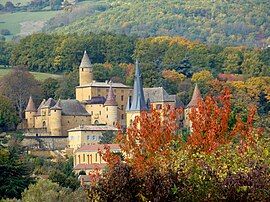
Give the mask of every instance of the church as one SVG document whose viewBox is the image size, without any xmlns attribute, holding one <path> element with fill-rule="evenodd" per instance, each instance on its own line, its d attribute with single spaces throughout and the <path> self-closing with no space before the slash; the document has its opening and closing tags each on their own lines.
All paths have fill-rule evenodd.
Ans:
<svg viewBox="0 0 270 202">
<path fill-rule="evenodd" d="M 81 126 L 87 125 L 114 126 L 118 123 L 124 128 L 130 125 L 130 124 L 135 117 L 139 115 L 141 111 L 148 110 L 152 106 L 157 109 L 162 109 L 165 105 L 169 105 L 174 108 L 183 107 L 182 103 L 176 95 L 169 95 L 162 87 L 150 88 L 143 88 L 141 74 L 141 72 L 138 61 L 136 60 L 134 84 L 133 88 L 120 83 L 114 83 L 110 81 L 100 82 L 94 80 L 91 61 L 85 51 L 79 67 L 79 86 L 76 87 L 76 99 L 59 100 L 57 101 L 52 98 L 42 101 L 37 109 L 31 96 L 29 99 L 28 104 L 25 110 L 25 123 L 24 129 L 30 134 L 41 136 L 67 136 L 69 130 Z M 196 95 L 191 101 L 193 104 L 197 102 L 198 96 L 200 96 L 198 88 L 196 86 Z"/>
</svg>

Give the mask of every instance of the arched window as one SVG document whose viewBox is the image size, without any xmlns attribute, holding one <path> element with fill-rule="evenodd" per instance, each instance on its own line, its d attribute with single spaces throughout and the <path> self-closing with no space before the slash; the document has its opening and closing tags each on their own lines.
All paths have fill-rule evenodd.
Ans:
<svg viewBox="0 0 270 202">
<path fill-rule="evenodd" d="M 98 120 L 95 120 L 94 124 L 96 125 L 99 124 Z"/>
<path fill-rule="evenodd" d="M 46 122 L 44 120 L 42 124 L 43 128 L 46 128 Z"/>
</svg>

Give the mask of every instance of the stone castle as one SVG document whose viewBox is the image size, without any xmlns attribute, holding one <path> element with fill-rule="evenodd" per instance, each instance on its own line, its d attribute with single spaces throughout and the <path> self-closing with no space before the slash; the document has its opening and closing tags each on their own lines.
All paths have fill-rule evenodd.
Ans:
<svg viewBox="0 0 270 202">
<path fill-rule="evenodd" d="M 183 107 L 176 95 L 169 95 L 162 87 L 152 88 L 143 88 L 140 68 L 138 62 L 136 62 L 136 68 L 133 88 L 132 88 L 121 83 L 105 82 L 98 82 L 93 79 L 92 65 L 86 52 L 85 51 L 79 67 L 79 86 L 76 87 L 76 99 L 59 100 L 57 101 L 51 98 L 42 101 L 37 109 L 31 96 L 30 98 L 25 113 L 25 130 L 32 135 L 40 136 L 67 136 L 69 130 L 82 125 L 101 125 L 114 126 L 118 123 L 124 128 L 130 125 L 136 116 L 139 116 L 141 111 L 149 110 L 150 106 L 157 109 L 162 109 L 165 105 L 169 105 L 174 108 Z M 201 98 L 201 96 L 198 88 L 196 85 L 192 99 L 185 111 L 187 114 L 190 107 L 194 107 Z"/>
</svg>

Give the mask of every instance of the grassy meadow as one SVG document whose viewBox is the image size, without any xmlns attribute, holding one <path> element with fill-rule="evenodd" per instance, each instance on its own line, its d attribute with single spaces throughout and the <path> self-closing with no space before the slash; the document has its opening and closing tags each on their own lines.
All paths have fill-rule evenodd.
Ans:
<svg viewBox="0 0 270 202">
<path fill-rule="evenodd" d="M 55 79 L 63 77 L 60 75 L 45 73 L 35 72 L 31 72 L 29 73 L 33 74 L 36 79 L 40 81 L 43 81 L 48 78 L 55 78 Z M 11 71 L 11 69 L 0 69 L 0 79 Z"/>
<path fill-rule="evenodd" d="M 2 29 L 6 29 L 10 30 L 11 34 L 14 36 L 20 33 L 22 28 L 20 23 L 29 22 L 31 25 L 31 22 L 42 21 L 46 21 L 55 16 L 59 11 L 41 11 L 37 12 L 25 12 L 5 13 L 0 13 L 0 30 Z M 35 29 L 40 29 L 43 27 L 37 27 Z"/>
</svg>

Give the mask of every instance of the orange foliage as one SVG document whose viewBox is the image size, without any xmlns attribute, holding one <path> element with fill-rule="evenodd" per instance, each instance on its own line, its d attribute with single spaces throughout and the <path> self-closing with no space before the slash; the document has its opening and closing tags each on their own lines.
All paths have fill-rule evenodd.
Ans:
<svg viewBox="0 0 270 202">
<path fill-rule="evenodd" d="M 135 169 L 133 169 L 139 173 L 142 173 L 150 168 L 150 167 L 162 165 L 163 161 L 169 161 L 169 154 L 171 150 L 171 146 L 172 140 L 176 139 L 175 134 L 178 128 L 177 123 L 178 114 L 180 113 L 180 110 L 169 109 L 169 107 L 165 107 L 161 112 L 153 109 L 149 112 L 142 112 L 140 117 L 136 117 L 131 126 L 127 129 L 126 134 L 120 131 L 117 137 L 117 141 L 120 143 L 120 147 L 127 157 L 127 163 L 131 163 Z M 163 116 L 160 116 L 162 112 Z M 158 158 L 160 157 L 166 157 L 164 158 Z"/>
<path fill-rule="evenodd" d="M 201 101 L 198 106 L 198 108 L 192 108 L 189 117 L 192 124 L 192 131 L 188 139 L 188 143 L 193 149 L 205 152 L 211 152 L 221 145 L 230 143 L 237 138 L 244 148 L 254 142 L 254 126 L 253 128 L 254 116 L 256 111 L 256 107 L 251 107 L 247 117 L 247 121 L 244 122 L 241 117 L 237 116 L 234 125 L 231 118 L 232 113 L 231 100 L 231 94 L 228 88 L 226 88 L 221 96 L 216 99 L 210 96 L 206 97 L 205 101 Z"/>
</svg>

